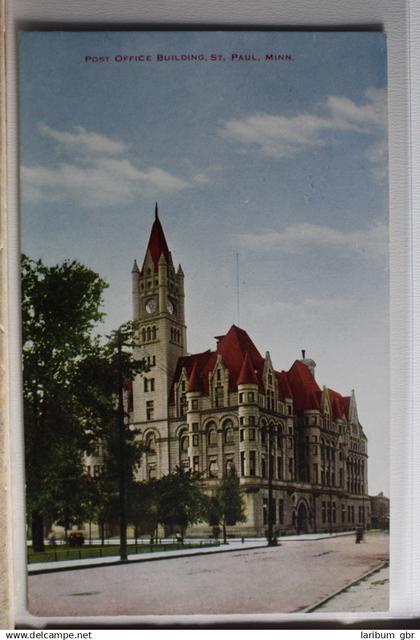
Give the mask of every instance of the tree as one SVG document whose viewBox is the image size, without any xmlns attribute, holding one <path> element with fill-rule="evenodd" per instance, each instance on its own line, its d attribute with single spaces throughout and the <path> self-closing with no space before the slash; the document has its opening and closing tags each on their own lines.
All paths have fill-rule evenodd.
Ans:
<svg viewBox="0 0 420 640">
<path fill-rule="evenodd" d="M 197 522 L 205 516 L 205 497 L 201 491 L 198 477 L 190 470 L 186 471 L 182 468 L 178 467 L 176 470 L 157 481 L 158 485 L 158 521 L 167 528 L 172 529 L 179 527 L 183 536 L 187 527 Z"/>
<path fill-rule="evenodd" d="M 159 522 L 159 480 L 152 479 L 146 482 L 135 482 L 130 484 L 128 488 L 128 516 L 129 520 L 134 526 L 135 538 L 137 539 L 139 533 L 145 534 L 150 536 L 151 541 L 156 537 L 156 533 Z"/>
<path fill-rule="evenodd" d="M 81 362 L 97 346 L 92 334 L 95 325 L 104 317 L 100 309 L 103 292 L 107 285 L 96 273 L 76 261 L 67 261 L 52 267 L 45 266 L 40 260 L 34 261 L 23 255 L 22 263 L 23 383 L 28 512 L 30 516 L 34 550 L 43 550 L 44 518 L 54 519 L 60 515 L 60 506 L 85 491 L 86 481 L 82 474 L 81 454 L 87 448 L 89 440 L 84 421 L 76 410 L 78 403 L 78 370 Z M 64 460 L 72 478 L 71 487 L 66 482 L 62 466 Z M 74 517 L 73 508 L 67 518 Z"/>
<path fill-rule="evenodd" d="M 212 528 L 213 535 L 215 539 L 218 539 L 220 532 L 220 522 L 222 517 L 218 500 L 216 496 L 212 496 L 207 498 L 206 513 L 206 518 L 208 523 Z"/>
<path fill-rule="evenodd" d="M 97 344 L 95 350 L 79 365 L 79 383 L 82 390 L 80 396 L 81 404 L 79 410 L 84 416 L 85 423 L 92 437 L 93 447 L 99 441 L 103 447 L 105 462 L 100 485 L 103 492 L 98 492 L 98 506 L 103 530 L 105 514 L 109 514 L 110 505 L 115 505 L 115 495 L 118 500 L 118 508 L 113 512 L 119 514 L 120 534 L 120 553 L 122 561 L 127 559 L 127 493 L 134 481 L 134 473 L 140 462 L 144 448 L 143 444 L 137 441 L 135 432 L 130 430 L 128 424 L 128 393 L 131 383 L 138 374 L 147 370 L 145 359 L 137 360 L 132 357 L 132 350 L 135 345 L 137 326 L 132 322 L 127 322 L 111 333 L 104 345 Z"/>
<path fill-rule="evenodd" d="M 239 478 L 237 476 L 233 468 L 223 478 L 217 490 L 216 496 L 210 499 L 207 517 L 209 524 L 214 527 L 218 517 L 218 523 L 222 522 L 223 534 L 223 543 L 227 544 L 227 536 L 226 527 L 235 525 L 238 522 L 243 522 L 246 520 L 244 503 L 240 488 Z"/>
</svg>

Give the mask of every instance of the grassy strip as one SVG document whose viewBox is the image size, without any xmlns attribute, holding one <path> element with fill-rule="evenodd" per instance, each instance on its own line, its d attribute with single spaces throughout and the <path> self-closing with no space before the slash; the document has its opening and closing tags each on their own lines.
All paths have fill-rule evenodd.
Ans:
<svg viewBox="0 0 420 640">
<path fill-rule="evenodd" d="M 107 545 L 103 546 L 95 545 L 87 545 L 80 548 L 69 547 L 68 545 L 59 545 L 55 547 L 47 547 L 44 552 L 33 552 L 32 547 L 28 547 L 28 553 L 27 558 L 28 564 L 36 563 L 84 559 L 95 558 L 99 558 L 119 555 L 119 545 Z M 137 554 L 155 552 L 163 552 L 181 549 L 187 549 L 214 546 L 220 543 L 187 543 L 183 544 L 171 543 L 153 545 L 148 544 L 128 545 L 128 554 Z"/>
</svg>

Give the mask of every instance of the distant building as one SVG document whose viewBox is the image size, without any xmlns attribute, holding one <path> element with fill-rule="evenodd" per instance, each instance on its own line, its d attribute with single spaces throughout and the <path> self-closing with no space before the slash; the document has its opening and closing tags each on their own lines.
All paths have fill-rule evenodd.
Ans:
<svg viewBox="0 0 420 640">
<path fill-rule="evenodd" d="M 268 473 L 272 468 L 275 528 L 279 533 L 345 530 L 370 521 L 367 475 L 367 439 L 358 418 L 355 394 L 346 396 L 318 384 L 315 378 L 315 362 L 304 355 L 295 361 L 288 371 L 276 371 L 268 353 L 261 355 L 245 330 L 234 325 L 224 335 L 217 336 L 215 349 L 188 355 L 184 305 L 184 274 L 180 266 L 175 269 L 156 208 L 155 217 L 141 270 L 135 261 L 132 273 L 133 314 L 140 327 L 136 357 L 147 359 L 151 370 L 133 381 L 130 419 L 148 448 L 139 471 L 139 479 L 157 478 L 181 465 L 199 474 L 206 492 L 213 493 L 224 474 L 232 467 L 236 470 L 245 496 L 247 521 L 231 529 L 238 535 L 263 535 L 267 527 L 268 503 Z"/>
<path fill-rule="evenodd" d="M 389 529 L 390 501 L 388 497 L 384 496 L 383 492 L 380 492 L 378 495 L 369 497 L 371 508 L 371 524 L 372 528 L 385 529 Z"/>
</svg>

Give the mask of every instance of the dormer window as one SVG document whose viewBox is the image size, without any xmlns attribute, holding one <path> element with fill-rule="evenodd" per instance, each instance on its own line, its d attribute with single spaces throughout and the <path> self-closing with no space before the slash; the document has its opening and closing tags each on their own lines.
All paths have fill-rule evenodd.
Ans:
<svg viewBox="0 0 420 640">
<path fill-rule="evenodd" d="M 221 379 L 221 373 L 220 369 L 217 369 L 216 376 L 217 381 L 220 381 Z"/>
<path fill-rule="evenodd" d="M 218 385 L 215 390 L 215 406 L 217 407 L 221 407 L 223 406 L 224 396 L 223 387 L 220 385 Z"/>
<path fill-rule="evenodd" d="M 183 416 L 187 413 L 188 404 L 187 402 L 186 395 L 184 394 L 182 394 L 180 401 L 180 415 Z"/>
</svg>

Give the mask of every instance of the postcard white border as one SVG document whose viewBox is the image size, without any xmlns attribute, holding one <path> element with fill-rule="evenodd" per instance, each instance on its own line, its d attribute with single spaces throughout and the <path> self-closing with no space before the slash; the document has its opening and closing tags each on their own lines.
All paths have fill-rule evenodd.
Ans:
<svg viewBox="0 0 420 640">
<path fill-rule="evenodd" d="M 414 384 L 419 388 L 420 374 L 419 341 L 413 338 L 420 333 L 420 280 L 413 286 L 413 266 L 420 273 L 419 252 L 412 254 L 412 240 L 420 238 L 420 223 L 412 219 L 412 208 L 420 199 L 420 194 L 411 190 L 411 171 L 420 169 L 410 157 L 410 92 L 420 73 L 409 66 L 410 46 L 415 47 L 414 32 L 420 23 L 418 6 L 409 6 L 405 0 L 324 0 L 318 3 L 311 0 L 212 0 L 141 0 L 74 0 L 67 2 L 56 0 L 11 0 L 7 10 L 7 84 L 8 222 L 10 405 L 11 460 L 13 464 L 12 504 L 14 607 L 13 618 L 19 626 L 44 627 L 53 621 L 68 628 L 77 620 L 68 618 L 34 618 L 26 610 L 26 588 L 23 451 L 20 362 L 19 247 L 18 198 L 17 47 L 17 30 L 71 29 L 122 28 L 137 29 L 170 26 L 179 28 L 206 27 L 227 29 L 239 26 L 246 28 L 340 28 L 353 29 L 383 26 L 388 43 L 390 173 L 391 353 L 391 577 L 390 586 L 391 606 L 389 614 L 347 615 L 346 620 L 412 617 L 420 612 L 420 553 L 416 535 L 420 530 L 420 516 L 416 509 L 420 474 L 414 463 L 420 451 L 420 434 L 414 430 L 414 417 L 418 412 L 418 394 L 414 394 Z M 174 623 L 205 623 L 226 620 L 226 616 L 192 617 L 154 616 L 118 618 L 121 624 Z M 318 614 L 280 615 L 252 617 L 253 621 L 318 621 L 325 618 Z M 78 625 L 103 625 L 116 618 L 77 618 Z M 247 616 L 229 616 L 228 620 L 246 622 Z M 420 119 L 418 100 L 413 112 L 417 115 L 417 135 Z M 330 616 L 328 620 L 343 620 L 343 616 Z M 419 314 L 414 320 L 412 305 Z"/>
</svg>

